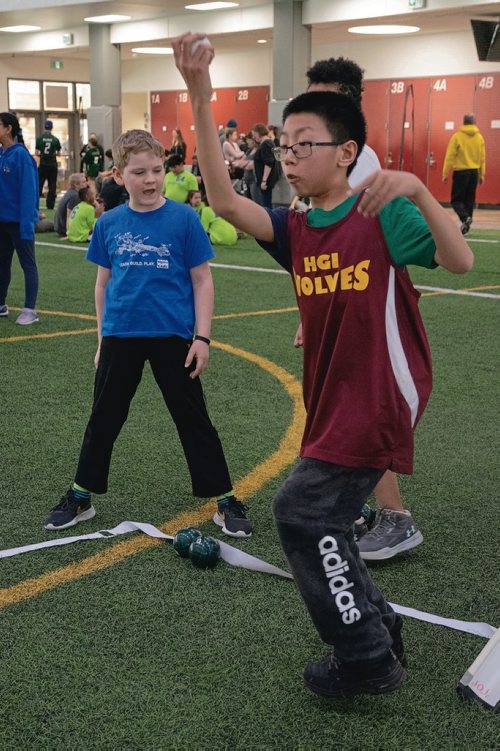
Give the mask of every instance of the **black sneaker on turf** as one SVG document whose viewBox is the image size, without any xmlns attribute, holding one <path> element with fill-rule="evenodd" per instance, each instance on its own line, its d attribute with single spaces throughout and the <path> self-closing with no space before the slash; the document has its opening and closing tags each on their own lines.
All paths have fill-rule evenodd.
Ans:
<svg viewBox="0 0 500 751">
<path fill-rule="evenodd" d="M 220 526 L 225 534 L 232 537 L 247 537 L 251 536 L 253 529 L 253 525 L 246 515 L 247 507 L 245 506 L 233 496 L 218 503 L 217 510 L 213 516 L 213 520 L 216 525 Z"/>
<path fill-rule="evenodd" d="M 45 521 L 45 528 L 51 530 L 62 530 L 73 526 L 82 521 L 89 520 L 95 516 L 96 512 L 90 501 L 83 501 L 76 498 L 71 487 L 55 507 L 50 512 Z"/>
<path fill-rule="evenodd" d="M 391 649 L 383 660 L 355 663 L 342 663 L 332 654 L 317 662 L 308 663 L 304 671 L 304 678 L 306 686 L 315 693 L 328 698 L 337 699 L 347 698 L 360 694 L 382 694 L 392 692 L 401 686 L 405 679 L 407 673 Z"/>
</svg>

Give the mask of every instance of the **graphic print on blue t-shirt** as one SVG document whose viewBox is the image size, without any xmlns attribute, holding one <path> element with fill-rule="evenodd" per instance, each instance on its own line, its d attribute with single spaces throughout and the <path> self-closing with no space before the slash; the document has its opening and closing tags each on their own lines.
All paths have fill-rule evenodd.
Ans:
<svg viewBox="0 0 500 751">
<path fill-rule="evenodd" d="M 148 244 L 149 235 L 144 237 L 140 234 L 133 236 L 131 232 L 127 232 L 116 236 L 117 245 L 116 254 L 125 256 L 119 266 L 124 267 L 133 265 L 138 266 L 149 266 L 156 265 L 156 268 L 169 268 L 169 262 L 167 257 L 170 256 L 170 252 L 169 245 L 163 243 L 159 246 Z"/>
</svg>

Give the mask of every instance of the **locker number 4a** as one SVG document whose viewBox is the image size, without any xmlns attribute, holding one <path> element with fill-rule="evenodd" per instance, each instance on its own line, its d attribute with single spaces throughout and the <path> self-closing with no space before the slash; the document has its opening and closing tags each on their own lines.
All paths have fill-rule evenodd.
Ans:
<svg viewBox="0 0 500 751">
<path fill-rule="evenodd" d="M 447 89 L 446 79 L 440 79 L 436 80 L 432 88 L 436 91 L 446 91 Z"/>
</svg>

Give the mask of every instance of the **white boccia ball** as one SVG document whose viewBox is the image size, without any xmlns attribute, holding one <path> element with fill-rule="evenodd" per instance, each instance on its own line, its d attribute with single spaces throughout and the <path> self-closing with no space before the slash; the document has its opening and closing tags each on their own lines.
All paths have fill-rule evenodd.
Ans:
<svg viewBox="0 0 500 751">
<path fill-rule="evenodd" d="M 207 37 L 202 37 L 204 38 L 194 41 L 191 45 L 191 55 L 194 55 L 197 49 L 201 46 L 207 46 L 211 45 Z"/>
</svg>

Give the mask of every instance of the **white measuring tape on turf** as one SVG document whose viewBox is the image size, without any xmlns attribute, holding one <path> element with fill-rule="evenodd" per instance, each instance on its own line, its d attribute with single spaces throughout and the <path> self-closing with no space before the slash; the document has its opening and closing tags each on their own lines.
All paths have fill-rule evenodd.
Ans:
<svg viewBox="0 0 500 751">
<path fill-rule="evenodd" d="M 153 525 L 148 523 L 124 521 L 112 529 L 95 532 L 84 535 L 60 538 L 9 549 L 0 550 L 0 558 L 7 558 L 41 549 L 66 545 L 81 541 L 110 538 L 129 533 L 139 531 L 153 538 L 173 541 L 173 536 L 164 533 Z M 494 627 L 486 623 L 465 621 L 442 617 L 422 611 L 392 603 L 389 603 L 397 613 L 406 616 L 490 639 L 496 631 Z M 233 566 L 292 579 L 292 575 L 288 572 L 242 551 L 218 539 L 221 558 L 227 563 Z"/>
</svg>

